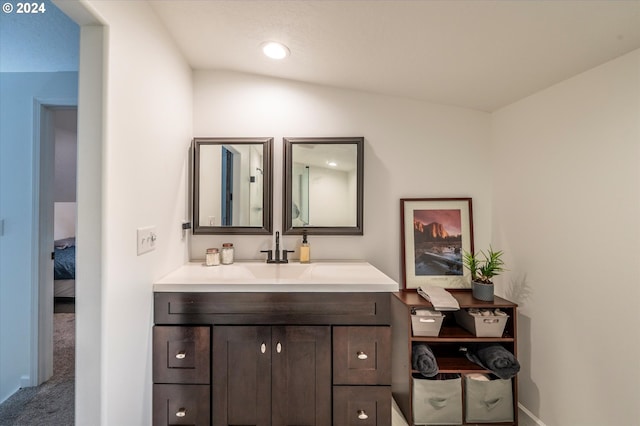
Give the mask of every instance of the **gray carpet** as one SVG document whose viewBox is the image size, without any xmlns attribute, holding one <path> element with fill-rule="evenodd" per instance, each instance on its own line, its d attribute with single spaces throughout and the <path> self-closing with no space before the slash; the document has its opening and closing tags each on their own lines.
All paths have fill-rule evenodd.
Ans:
<svg viewBox="0 0 640 426">
<path fill-rule="evenodd" d="M 22 388 L 6 401 L 0 405 L 0 426 L 70 426 L 74 424 L 74 386 L 75 346 L 75 313 L 55 313 L 54 318 L 54 373 L 51 379 L 37 387 Z"/>
</svg>

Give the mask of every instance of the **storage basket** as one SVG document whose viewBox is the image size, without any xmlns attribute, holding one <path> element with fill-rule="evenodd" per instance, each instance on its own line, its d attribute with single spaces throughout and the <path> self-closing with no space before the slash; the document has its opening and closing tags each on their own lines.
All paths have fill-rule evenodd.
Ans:
<svg viewBox="0 0 640 426">
<path fill-rule="evenodd" d="M 455 311 L 454 315 L 457 323 L 477 337 L 502 337 L 509 316 L 505 314 L 503 315 L 492 315 L 484 316 L 476 311 L 470 311 L 467 309 L 463 309 Z"/>
<path fill-rule="evenodd" d="M 413 378 L 413 423 L 416 425 L 458 425 L 462 424 L 462 383 L 461 378 L 441 380 L 435 379 L 430 380 L 424 379 Z"/>
<path fill-rule="evenodd" d="M 514 418 L 512 392 L 512 381 L 499 379 L 483 381 L 465 377 L 465 413 L 466 422 L 472 423 L 475 422 L 486 423 L 501 422 L 512 422 Z"/>
<path fill-rule="evenodd" d="M 430 309 L 417 309 L 412 312 L 411 318 L 412 320 L 412 330 L 414 336 L 438 336 L 444 317 L 441 312 Z"/>
</svg>

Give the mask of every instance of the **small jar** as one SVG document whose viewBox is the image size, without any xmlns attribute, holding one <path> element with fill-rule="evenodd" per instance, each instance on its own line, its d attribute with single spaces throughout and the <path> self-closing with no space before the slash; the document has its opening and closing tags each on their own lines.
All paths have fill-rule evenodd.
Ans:
<svg viewBox="0 0 640 426">
<path fill-rule="evenodd" d="M 221 256 L 221 263 L 225 265 L 232 264 L 234 261 L 234 248 L 232 243 L 223 243 L 222 247 Z"/>
<path fill-rule="evenodd" d="M 215 266 L 220 265 L 220 253 L 218 249 L 216 248 L 208 248 L 206 251 L 206 257 L 205 262 L 206 266 Z"/>
</svg>

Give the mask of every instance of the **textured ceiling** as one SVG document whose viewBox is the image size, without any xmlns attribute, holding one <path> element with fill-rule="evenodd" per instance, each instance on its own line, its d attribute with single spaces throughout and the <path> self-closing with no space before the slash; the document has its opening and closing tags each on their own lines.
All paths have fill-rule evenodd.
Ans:
<svg viewBox="0 0 640 426">
<path fill-rule="evenodd" d="M 147 0 L 165 24 L 192 68 L 237 71 L 404 97 L 489 111 L 494 110 L 640 47 L 640 1 L 585 1 L 448 0 L 442 1 L 330 1 L 318 0 L 296 1 L 228 1 Z M 75 71 L 78 65 L 79 28 L 49 1 L 45 0 L 48 13 L 37 15 L 0 14 L 0 72 Z M 291 50 L 291 56 L 282 62 L 273 62 L 259 53 L 260 44 L 268 40 L 283 41 Z"/>
<path fill-rule="evenodd" d="M 480 0 L 426 1 L 178 1 L 150 0 L 150 4 L 163 21 L 192 67 L 199 69 L 232 70 L 430 101 L 488 111 L 494 110 L 640 47 L 640 1 L 486 1 Z M 266 40 L 282 41 L 291 49 L 291 56 L 281 63 L 260 56 L 259 45 Z"/>
</svg>

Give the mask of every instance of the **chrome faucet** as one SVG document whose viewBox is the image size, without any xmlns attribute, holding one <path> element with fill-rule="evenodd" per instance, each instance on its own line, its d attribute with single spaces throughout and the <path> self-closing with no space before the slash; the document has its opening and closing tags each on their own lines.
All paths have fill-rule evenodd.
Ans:
<svg viewBox="0 0 640 426">
<path fill-rule="evenodd" d="M 273 263 L 277 264 L 282 263 L 288 263 L 288 253 L 293 253 L 293 250 L 289 250 L 283 249 L 282 252 L 282 259 L 280 256 L 280 236 L 279 231 L 276 231 L 275 240 L 275 258 L 273 258 L 273 250 L 262 250 L 260 251 L 267 254 L 267 258 L 266 263 Z"/>
</svg>

